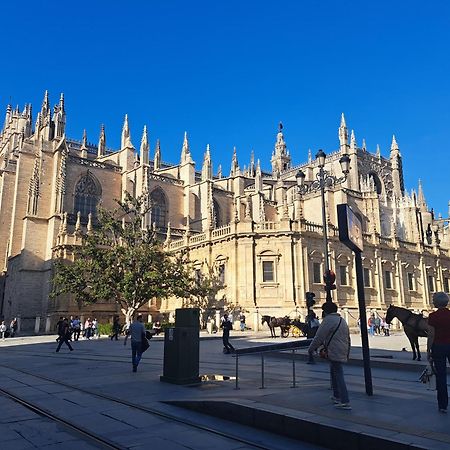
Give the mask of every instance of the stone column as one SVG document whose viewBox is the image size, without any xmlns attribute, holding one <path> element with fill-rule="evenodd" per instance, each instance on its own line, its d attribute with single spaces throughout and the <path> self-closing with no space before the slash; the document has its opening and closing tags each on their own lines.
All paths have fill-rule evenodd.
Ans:
<svg viewBox="0 0 450 450">
<path fill-rule="evenodd" d="M 35 321 L 35 325 L 34 330 L 35 334 L 38 334 L 40 330 L 40 326 L 41 318 L 40 316 L 36 316 Z"/>
<path fill-rule="evenodd" d="M 255 332 L 260 330 L 260 322 L 259 313 L 258 309 L 256 309 L 253 314 L 253 328 Z"/>
<path fill-rule="evenodd" d="M 48 334 L 50 333 L 51 321 L 51 316 L 49 315 L 48 314 L 46 318 L 45 329 L 45 333 Z"/>
</svg>

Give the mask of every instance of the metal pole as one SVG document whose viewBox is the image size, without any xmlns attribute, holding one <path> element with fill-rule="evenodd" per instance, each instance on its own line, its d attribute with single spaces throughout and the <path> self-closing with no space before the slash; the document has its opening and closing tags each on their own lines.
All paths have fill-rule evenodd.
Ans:
<svg viewBox="0 0 450 450">
<path fill-rule="evenodd" d="M 291 387 L 294 388 L 296 388 L 296 375 L 295 358 L 295 349 L 293 349 L 292 352 L 292 361 L 293 379 L 293 383 Z"/>
<path fill-rule="evenodd" d="M 324 171 L 323 167 L 320 167 L 319 175 L 320 181 L 321 194 L 322 204 L 322 212 L 323 234 L 324 254 L 325 270 L 324 274 L 328 275 L 330 269 L 329 258 L 328 245 L 327 224 L 326 215 L 325 192 L 325 188 Z M 329 284 L 326 280 L 325 284 L 326 296 L 326 302 L 332 302 L 331 290 Z"/>
<path fill-rule="evenodd" d="M 373 396 L 373 390 L 370 360 L 369 343 L 368 339 L 366 309 L 363 276 L 363 270 L 361 252 L 355 250 L 355 260 L 358 298 L 360 321 L 360 325 L 362 348 L 364 368 L 365 386 L 367 396 Z"/>
<path fill-rule="evenodd" d="M 263 389 L 265 388 L 264 381 L 264 355 L 265 354 L 261 353 L 261 388 L 259 389 Z"/>
<path fill-rule="evenodd" d="M 235 372 L 235 390 L 239 390 L 238 379 L 238 354 L 235 354 L 236 361 Z"/>
</svg>

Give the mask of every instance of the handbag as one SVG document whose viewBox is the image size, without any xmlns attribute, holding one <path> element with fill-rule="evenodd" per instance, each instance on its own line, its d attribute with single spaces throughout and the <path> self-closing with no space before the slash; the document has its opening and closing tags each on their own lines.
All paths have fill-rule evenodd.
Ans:
<svg viewBox="0 0 450 450">
<path fill-rule="evenodd" d="M 144 353 L 150 346 L 150 345 L 147 338 L 146 337 L 145 333 L 143 333 L 141 344 L 141 352 Z"/>
<path fill-rule="evenodd" d="M 324 359 L 328 359 L 328 347 L 335 334 L 341 325 L 342 319 L 341 317 L 338 325 L 331 336 L 326 345 L 324 343 L 323 347 L 319 350 L 319 357 Z"/>
</svg>

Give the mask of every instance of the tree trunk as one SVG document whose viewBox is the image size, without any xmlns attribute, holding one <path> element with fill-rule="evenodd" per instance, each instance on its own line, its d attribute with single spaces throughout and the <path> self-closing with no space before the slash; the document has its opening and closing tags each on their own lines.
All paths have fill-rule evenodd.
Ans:
<svg viewBox="0 0 450 450">
<path fill-rule="evenodd" d="M 125 308 L 127 309 L 123 308 L 121 310 L 122 312 L 125 316 L 126 324 L 129 325 L 131 324 L 133 317 L 134 312 L 135 314 L 136 308 L 130 307 Z"/>
</svg>

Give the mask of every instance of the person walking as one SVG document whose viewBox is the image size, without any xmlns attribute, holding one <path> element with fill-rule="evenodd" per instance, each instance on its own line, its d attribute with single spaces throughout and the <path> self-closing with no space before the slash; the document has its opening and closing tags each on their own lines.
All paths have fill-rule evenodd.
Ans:
<svg viewBox="0 0 450 450">
<path fill-rule="evenodd" d="M 320 323 L 315 312 L 311 309 L 312 310 L 309 310 L 308 314 L 305 320 L 306 320 L 307 327 L 306 332 L 306 338 L 309 339 L 313 339 L 315 336 L 320 325 Z M 312 353 L 308 353 L 308 357 L 307 364 L 315 364 L 314 358 Z"/>
<path fill-rule="evenodd" d="M 10 324 L 10 337 L 15 337 L 15 336 L 17 332 L 18 327 L 17 318 L 13 318 Z"/>
<path fill-rule="evenodd" d="M 368 320 L 369 335 L 374 336 L 375 328 L 375 317 L 372 313 Z"/>
<path fill-rule="evenodd" d="M 74 341 L 78 341 L 80 336 L 81 328 L 81 322 L 78 316 L 75 316 L 75 317 L 72 322 L 73 333 L 73 337 Z"/>
<path fill-rule="evenodd" d="M 142 315 L 138 314 L 135 318 L 133 322 L 129 327 L 128 332 L 126 336 L 124 341 L 124 345 L 126 345 L 128 337 L 131 337 L 132 363 L 132 371 L 136 372 L 143 353 L 142 349 L 143 339 L 145 339 L 145 328 L 142 322 Z"/>
<path fill-rule="evenodd" d="M 114 316 L 112 328 L 112 333 L 110 337 L 111 341 L 114 339 L 117 341 L 118 340 L 118 336 L 120 332 L 121 328 L 119 320 L 119 316 Z"/>
<path fill-rule="evenodd" d="M 232 329 L 232 323 L 227 313 L 225 313 L 222 320 L 221 327 L 223 330 L 223 342 L 224 348 L 223 352 L 227 354 L 231 353 L 235 351 L 234 347 L 229 343 L 230 332 Z"/>
<path fill-rule="evenodd" d="M 245 331 L 246 325 L 246 319 L 245 315 L 243 311 L 242 310 L 239 317 L 240 323 L 240 328 L 241 332 Z"/>
<path fill-rule="evenodd" d="M 447 360 L 450 364 L 450 311 L 447 307 L 449 300 L 449 296 L 444 292 L 436 292 L 433 296 L 433 304 L 438 310 L 429 315 L 428 319 L 429 331 L 428 329 L 427 350 L 428 358 L 430 362 L 434 367 L 436 375 L 436 383 L 438 407 L 440 413 L 447 413 L 448 403 L 447 372 Z"/>
<path fill-rule="evenodd" d="M 351 410 L 347 388 L 344 377 L 343 364 L 348 361 L 350 349 L 350 338 L 349 329 L 347 323 L 337 312 L 338 308 L 336 304 L 331 302 L 327 302 L 322 305 L 323 315 L 323 320 L 319 327 L 315 336 L 308 349 L 308 353 L 311 354 L 317 350 L 320 346 L 324 346 L 326 350 L 330 368 L 330 375 L 333 392 L 332 399 L 336 408 L 340 409 Z"/>
<path fill-rule="evenodd" d="M 98 339 L 99 339 L 100 336 L 99 335 L 98 322 L 96 318 L 94 318 L 92 322 L 92 334 L 93 338 Z"/>
<path fill-rule="evenodd" d="M 90 318 L 87 318 L 84 325 L 84 335 L 85 339 L 90 340 L 92 333 L 92 322 Z"/>
<path fill-rule="evenodd" d="M 0 338 L 3 340 L 5 340 L 5 336 L 7 329 L 7 327 L 4 321 L 2 321 L 0 325 Z"/>
<path fill-rule="evenodd" d="M 67 343 L 66 344 L 71 352 L 73 349 L 71 345 L 69 340 L 70 336 L 70 328 L 68 320 L 65 316 L 59 325 L 58 330 L 58 334 L 59 338 L 57 347 L 56 352 L 59 352 L 61 347 L 63 343 Z"/>
</svg>

